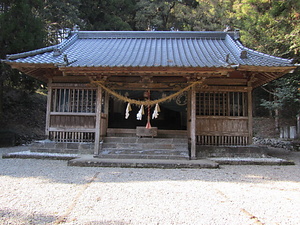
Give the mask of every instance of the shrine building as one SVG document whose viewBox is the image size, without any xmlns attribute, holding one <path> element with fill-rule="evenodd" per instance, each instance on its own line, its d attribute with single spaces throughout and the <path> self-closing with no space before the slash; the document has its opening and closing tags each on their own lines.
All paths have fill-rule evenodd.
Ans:
<svg viewBox="0 0 300 225">
<path fill-rule="evenodd" d="M 109 138 L 119 138 L 114 147 L 123 142 L 123 148 L 131 149 L 135 157 L 142 152 L 133 147 L 140 143 L 148 141 L 152 142 L 141 146 L 142 150 L 157 149 L 155 140 L 172 139 L 165 147 L 173 146 L 169 153 L 165 151 L 162 155 L 172 155 L 177 144 L 186 143 L 182 154 L 187 159 L 196 159 L 199 152 L 206 146 L 247 146 L 252 144 L 252 90 L 295 70 L 297 66 L 291 60 L 276 57 L 252 50 L 241 44 L 238 31 L 227 32 L 143 31 L 74 31 L 63 41 L 57 45 L 22 53 L 9 55 L 4 62 L 16 69 L 47 84 L 48 90 L 45 135 L 51 148 L 60 152 L 62 145 L 69 146 L 75 143 L 87 143 L 93 147 L 87 148 L 81 147 L 73 151 L 86 154 L 103 155 L 110 152 Z M 181 138 L 176 143 L 175 138 Z M 127 137 L 127 141 L 122 140 Z"/>
</svg>

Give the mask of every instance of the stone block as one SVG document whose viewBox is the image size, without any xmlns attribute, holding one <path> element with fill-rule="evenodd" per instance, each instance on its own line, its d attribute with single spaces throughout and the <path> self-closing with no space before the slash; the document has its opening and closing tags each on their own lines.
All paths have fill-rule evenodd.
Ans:
<svg viewBox="0 0 300 225">
<path fill-rule="evenodd" d="M 43 142 L 44 147 L 47 148 L 55 148 L 56 147 L 56 143 L 54 142 Z"/>
<path fill-rule="evenodd" d="M 142 127 L 136 127 L 136 135 L 139 137 L 147 136 L 156 137 L 157 135 L 157 129 L 158 131 L 157 127 L 148 128 Z"/>
<path fill-rule="evenodd" d="M 79 150 L 89 150 L 94 148 L 94 144 L 90 143 L 80 143 L 79 146 Z"/>
<path fill-rule="evenodd" d="M 80 143 L 67 143 L 67 147 L 65 148 L 69 149 L 73 149 L 76 150 L 74 149 L 78 150 L 79 148 Z"/>
<path fill-rule="evenodd" d="M 67 143 L 56 143 L 56 148 L 59 149 L 66 149 L 67 147 Z"/>
</svg>

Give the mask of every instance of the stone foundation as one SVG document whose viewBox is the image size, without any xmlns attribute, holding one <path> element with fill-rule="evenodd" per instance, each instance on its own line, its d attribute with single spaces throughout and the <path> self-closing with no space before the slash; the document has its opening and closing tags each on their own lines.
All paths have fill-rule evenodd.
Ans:
<svg viewBox="0 0 300 225">
<path fill-rule="evenodd" d="M 267 147 L 259 146 L 205 146 L 197 145 L 197 158 L 214 157 L 254 157 L 252 158 L 266 157 L 267 155 Z"/>
<path fill-rule="evenodd" d="M 47 140 L 42 140 L 44 141 L 37 141 L 31 144 L 30 148 L 31 152 L 42 152 L 55 153 L 74 154 L 94 154 L 94 143 L 87 142 L 75 143 L 68 142 L 60 143 Z"/>
</svg>

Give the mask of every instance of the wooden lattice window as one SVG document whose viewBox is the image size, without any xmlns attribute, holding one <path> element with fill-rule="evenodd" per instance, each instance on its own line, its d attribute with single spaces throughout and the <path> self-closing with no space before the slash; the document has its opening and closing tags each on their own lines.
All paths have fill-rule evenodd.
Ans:
<svg viewBox="0 0 300 225">
<path fill-rule="evenodd" d="M 79 113 L 95 113 L 96 103 L 96 90 L 92 89 L 85 89 L 57 88 L 53 88 L 52 93 L 52 97 L 51 112 L 58 112 Z"/>
<path fill-rule="evenodd" d="M 196 115 L 201 116 L 248 116 L 247 103 L 247 92 L 202 92 L 196 94 L 196 100 L 197 104 L 196 111 Z"/>
</svg>

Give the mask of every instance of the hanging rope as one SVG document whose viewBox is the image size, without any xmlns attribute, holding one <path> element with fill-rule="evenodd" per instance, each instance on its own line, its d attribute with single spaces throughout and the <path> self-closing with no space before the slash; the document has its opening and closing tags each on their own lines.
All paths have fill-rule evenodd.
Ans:
<svg viewBox="0 0 300 225">
<path fill-rule="evenodd" d="M 192 87 L 198 84 L 202 84 L 203 82 L 203 80 L 198 80 L 200 81 L 193 82 L 188 86 L 182 89 L 177 92 L 163 98 L 154 100 L 142 100 L 144 101 L 139 100 L 131 99 L 127 97 L 121 95 L 105 86 L 104 81 L 91 81 L 91 83 L 97 85 L 101 87 L 107 92 L 120 100 L 124 102 L 129 102 L 127 103 L 138 105 L 142 105 L 149 106 L 158 104 L 172 99 L 176 97 L 184 92 L 188 90 Z"/>
</svg>

